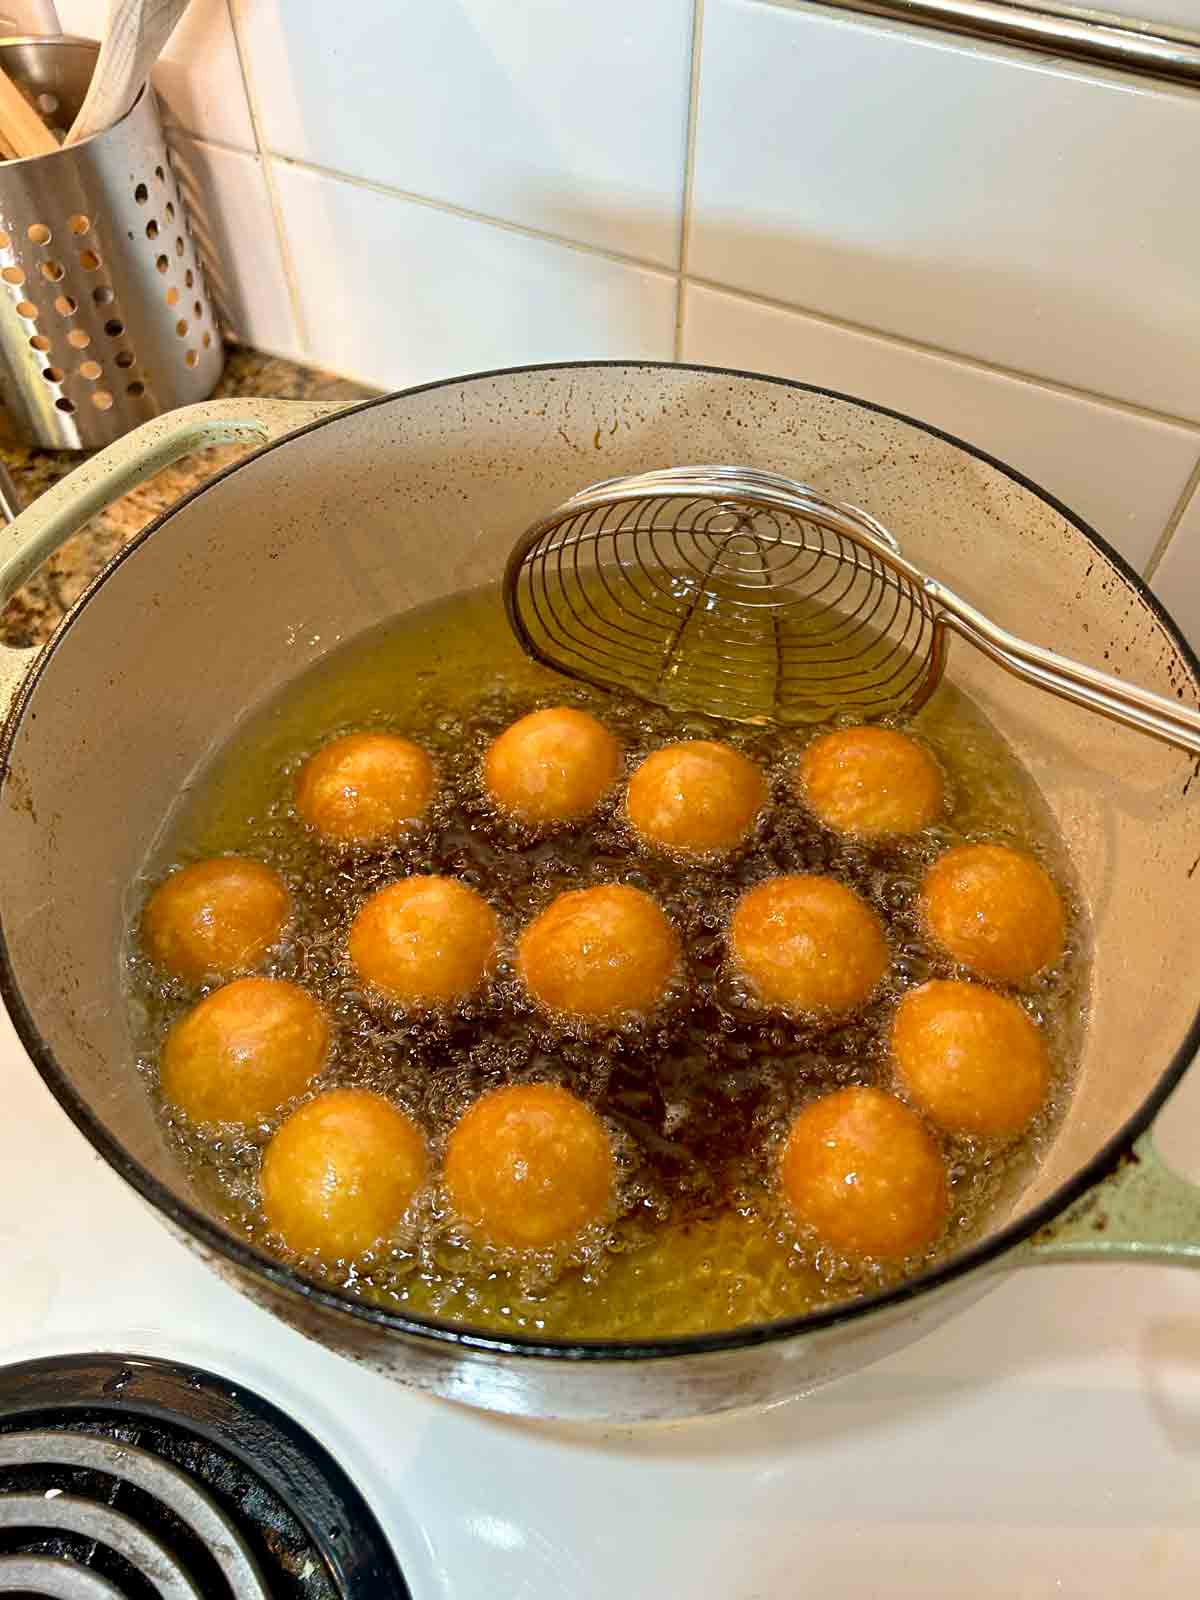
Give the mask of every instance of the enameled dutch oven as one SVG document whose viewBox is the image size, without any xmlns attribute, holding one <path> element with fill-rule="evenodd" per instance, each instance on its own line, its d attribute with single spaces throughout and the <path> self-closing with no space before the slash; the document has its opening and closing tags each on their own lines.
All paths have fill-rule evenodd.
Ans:
<svg viewBox="0 0 1200 1600">
<path fill-rule="evenodd" d="M 942 432 L 865 403 L 801 385 L 725 371 L 646 364 L 588 364 L 493 373 L 447 381 L 344 410 L 286 402 L 231 401 L 190 408 L 150 423 L 75 471 L 0 534 L 0 599 L 101 506 L 185 451 L 234 439 L 270 443 L 204 484 L 121 551 L 40 655 L 0 654 L 0 703 L 7 703 L 0 794 L 0 976 L 5 1001 L 35 1067 L 85 1137 L 176 1233 L 241 1290 L 314 1339 L 402 1381 L 478 1406 L 532 1415 L 619 1420 L 691 1416 L 793 1396 L 860 1367 L 921 1334 L 985 1292 L 1001 1272 L 1040 1259 L 1112 1255 L 1200 1260 L 1200 1194 L 1160 1164 L 1146 1130 L 1200 1042 L 1200 779 L 1184 754 L 1023 686 L 965 648 L 952 655 L 950 673 L 1007 736 L 1056 814 L 1088 901 L 1095 939 L 1090 1016 L 1078 1090 L 1042 1166 L 1012 1209 L 948 1263 L 890 1293 L 804 1318 L 711 1335 L 633 1344 L 522 1341 L 385 1312 L 313 1283 L 237 1238 L 188 1187 L 134 1068 L 118 959 L 129 888 L 169 807 L 241 717 L 331 646 L 409 608 L 497 578 L 516 534 L 571 493 L 603 477 L 686 462 L 728 460 L 783 472 L 868 509 L 897 535 L 907 555 L 1013 629 L 1194 705 L 1200 698 L 1200 664 L 1162 608 L 1102 538 L 1022 476 Z"/>
</svg>

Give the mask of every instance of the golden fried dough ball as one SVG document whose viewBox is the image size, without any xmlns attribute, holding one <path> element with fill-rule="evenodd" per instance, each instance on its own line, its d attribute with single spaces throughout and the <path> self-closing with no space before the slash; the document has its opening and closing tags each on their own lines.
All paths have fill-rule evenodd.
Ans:
<svg viewBox="0 0 1200 1600">
<path fill-rule="evenodd" d="M 706 740 L 694 740 L 668 745 L 645 758 L 631 777 L 627 793 L 627 813 L 633 829 L 644 842 L 689 856 L 705 856 L 730 850 L 749 835 L 769 796 L 765 777 L 756 764 L 728 745 Z"/>
<path fill-rule="evenodd" d="M 302 989 L 289 982 L 260 977 L 236 980 L 210 994 L 173 1025 L 165 1042 L 161 1066 L 161 1086 L 165 1097 L 195 1123 L 226 1122 L 249 1124 L 269 1114 L 304 1089 L 324 1064 L 331 1031 L 322 1007 Z"/>
<path fill-rule="evenodd" d="M 599 721 L 587 713 L 570 707 L 553 707 L 534 712 L 513 723 L 494 740 L 486 753 L 483 770 L 485 787 L 494 805 L 509 815 L 528 824 L 544 824 L 577 820 L 588 815 L 618 778 L 622 750 L 616 739 Z"/>
<path fill-rule="evenodd" d="M 444 1179 L 455 1209 L 493 1242 L 519 1248 L 541 1248 L 569 1239 L 606 1212 L 613 1187 L 614 1165 L 609 1140 L 601 1121 L 585 1104 L 563 1088 L 545 1083 L 503 1087 L 484 1094 L 464 1115 L 451 1134 L 444 1162 Z"/>
<path fill-rule="evenodd" d="M 518 946 L 518 970 L 533 1000 L 549 1011 L 592 1022 L 608 1022 L 630 1014 L 650 1012 L 662 998 L 680 965 L 680 942 L 670 922 L 651 896 L 631 886 L 609 884 L 561 894 L 526 928 Z"/>
<path fill-rule="evenodd" d="M 269 1223 L 292 1250 L 331 1262 L 355 1259 L 393 1232 L 426 1178 L 427 1157 L 424 1139 L 415 1123 L 381 1096 L 363 1089 L 345 1088 L 325 1091 L 285 1120 L 265 1150 L 260 1176 L 260 1200 Z"/>
<path fill-rule="evenodd" d="M 421 820 L 433 796 L 435 779 L 433 765 L 425 751 L 407 739 L 382 733 L 358 733 L 330 740 L 301 766 L 295 781 L 295 804 L 300 817 L 328 842 L 359 846 L 382 845 L 400 838 Z"/>
<path fill-rule="evenodd" d="M 142 935 L 151 958 L 174 975 L 192 983 L 208 978 L 229 978 L 252 969 L 281 935 L 290 911 L 289 892 L 278 874 L 259 862 L 228 855 L 199 862 L 172 873 L 151 894 L 142 913 Z"/>
<path fill-rule="evenodd" d="M 796 1220 L 812 1228 L 822 1241 L 844 1255 L 895 1259 L 926 1248 L 942 1230 L 949 1205 L 943 1158 L 915 1115 L 892 1097 L 872 1087 L 851 1087 L 826 1095 L 800 1112 L 793 1122 L 780 1160 L 780 1178 L 785 1198 Z"/>
<path fill-rule="evenodd" d="M 947 1132 L 1006 1138 L 1024 1130 L 1043 1103 L 1049 1078 L 1048 1056 L 1040 1031 L 1016 1000 L 974 983 L 933 980 L 908 993 L 899 1005 L 891 1030 L 891 1048 L 900 1083 L 928 1118 Z"/>
<path fill-rule="evenodd" d="M 730 923 L 729 943 L 733 959 L 762 1003 L 790 1013 L 845 1013 L 866 1001 L 888 968 L 889 953 L 879 918 L 863 898 L 831 877 L 820 875 L 774 876 L 742 894 Z"/>
<path fill-rule="evenodd" d="M 1050 876 L 1035 859 L 1017 850 L 997 844 L 968 844 L 949 849 L 934 863 L 923 883 L 920 898 L 921 916 L 930 934 L 953 959 L 980 975 L 1002 983 L 1019 984 L 1059 959 L 1064 949 L 1065 917 L 1062 900 Z"/>
<path fill-rule="evenodd" d="M 494 911 L 478 893 L 462 882 L 442 876 L 416 875 L 386 886 L 371 896 L 357 912 L 350 929 L 347 949 L 354 969 L 365 984 L 404 1009 L 423 1009 L 451 1005 L 474 993 L 491 969 L 499 939 L 499 925 Z"/>
<path fill-rule="evenodd" d="M 916 832 L 941 816 L 944 800 L 942 774 L 932 755 L 918 742 L 892 729 L 865 725 L 831 732 L 815 740 L 805 750 L 795 777 L 799 795 L 821 822 L 837 832 L 867 838 Z"/>
</svg>

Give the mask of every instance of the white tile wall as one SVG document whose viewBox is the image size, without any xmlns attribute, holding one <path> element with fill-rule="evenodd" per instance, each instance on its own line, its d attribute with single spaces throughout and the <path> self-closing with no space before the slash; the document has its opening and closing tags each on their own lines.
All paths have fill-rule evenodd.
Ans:
<svg viewBox="0 0 1200 1600">
<path fill-rule="evenodd" d="M 339 180 L 303 168 L 275 162 L 274 177 L 292 258 L 303 265 L 298 281 L 310 352 L 320 364 L 385 387 L 399 387 L 458 372 L 578 357 L 671 357 L 677 291 L 673 277 Z"/>
<path fill-rule="evenodd" d="M 357 0 L 348 8 L 298 7 L 293 0 L 244 0 L 240 7 L 266 144 L 295 159 L 602 247 L 671 265 L 677 260 L 691 34 L 691 0 L 608 0 L 591 6 L 557 0 Z"/>
<path fill-rule="evenodd" d="M 1200 653 L 1200 488 L 1193 495 L 1156 570 L 1152 586 L 1196 649 Z"/>
<path fill-rule="evenodd" d="M 1200 159 L 1200 95 L 1141 79 L 1106 77 L 1057 62 L 802 6 L 747 0 L 708 0 L 705 12 L 689 270 L 697 276 L 1160 410 L 1200 420 L 1200 210 L 1195 201 Z"/>
<path fill-rule="evenodd" d="M 212 140 L 253 151 L 254 135 L 226 0 L 191 0 L 186 13 L 169 40 L 154 76 L 155 86 L 183 128 Z M 98 39 L 104 30 L 105 0 L 56 0 L 56 9 L 63 31 Z"/>
<path fill-rule="evenodd" d="M 945 429 L 1023 471 L 1081 515 L 1139 569 L 1149 557 L 1200 456 L 1200 430 L 1176 426 L 809 317 L 750 302 L 740 296 L 692 286 L 686 295 L 683 350 L 685 360 L 770 372 L 873 400 Z"/>
<path fill-rule="evenodd" d="M 175 141 L 174 164 L 192 219 L 193 231 L 204 255 L 209 279 L 226 327 L 234 335 L 272 353 L 303 360 L 304 350 L 297 331 L 276 230 L 260 160 L 255 156 L 185 138 Z"/>
<path fill-rule="evenodd" d="M 798 375 L 918 414 L 1012 462 L 1071 504 L 1139 565 L 1157 549 L 1197 455 L 1200 418 L 1200 93 L 847 14 L 802 0 L 613 0 L 588 7 L 547 0 L 362 0 L 334 11 L 300 0 L 193 0 L 156 77 L 177 118 L 203 141 L 192 147 L 232 325 L 248 340 L 386 387 L 501 364 L 586 356 L 687 357 Z M 1200 629 L 1200 500 L 1181 521 L 1155 579 L 1191 627 Z M 1112 0 L 1110 5 L 1200 29 L 1200 0 Z M 65 28 L 96 34 L 105 0 L 58 0 Z"/>
</svg>

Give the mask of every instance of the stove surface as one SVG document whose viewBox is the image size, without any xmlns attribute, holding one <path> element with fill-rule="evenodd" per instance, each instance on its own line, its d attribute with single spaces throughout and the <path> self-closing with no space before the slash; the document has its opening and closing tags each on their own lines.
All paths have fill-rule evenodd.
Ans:
<svg viewBox="0 0 1200 1600">
<path fill-rule="evenodd" d="M 1200 1273 L 1153 1267 L 1040 1267 L 1017 1273 L 939 1332 L 853 1379 L 765 1413 L 670 1427 L 607 1429 L 531 1423 L 478 1414 L 404 1390 L 312 1345 L 225 1286 L 168 1233 L 88 1146 L 51 1099 L 0 1011 L 0 1360 L 7 1363 L 80 1351 L 121 1351 L 190 1364 L 252 1389 L 316 1436 L 350 1477 L 383 1526 L 415 1600 L 663 1600 L 700 1594 L 718 1600 L 765 1600 L 820 1592 L 823 1600 L 1084 1597 L 1194 1593 L 1200 1585 Z M 1200 1071 L 1165 1114 L 1166 1151 L 1200 1150 Z"/>
<path fill-rule="evenodd" d="M 253 1392 L 191 1365 L 114 1353 L 82 1353 L 0 1366 L 0 1591 L 53 1595 L 67 1600 L 327 1600 L 410 1600 L 407 1588 L 379 1522 L 338 1464 L 309 1432 Z"/>
</svg>

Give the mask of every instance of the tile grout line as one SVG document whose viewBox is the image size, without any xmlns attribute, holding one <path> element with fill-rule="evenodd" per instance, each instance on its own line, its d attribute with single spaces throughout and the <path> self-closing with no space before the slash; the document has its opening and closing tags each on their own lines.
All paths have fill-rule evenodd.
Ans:
<svg viewBox="0 0 1200 1600">
<path fill-rule="evenodd" d="M 255 141 L 256 153 L 263 181 L 265 185 L 290 304 L 295 332 L 305 359 L 310 361 L 314 359 L 287 233 L 267 147 L 263 137 L 259 105 L 250 70 L 249 52 L 243 37 L 241 12 L 242 0 L 225 0 Z"/>
<path fill-rule="evenodd" d="M 246 146 L 198 132 L 184 124 L 179 123 L 180 131 L 189 139 L 198 144 L 205 145 L 219 152 L 236 154 L 255 160 L 260 154 L 257 148 L 247 148 Z"/>
<path fill-rule="evenodd" d="M 428 209 L 563 247 L 577 252 L 673 279 L 679 276 L 678 269 L 667 264 L 578 240 L 546 230 L 461 206 L 454 203 L 387 185 L 314 162 L 300 160 L 279 152 L 264 149 L 262 156 L 302 172 L 308 172 L 387 198 L 396 199 Z"/>
<path fill-rule="evenodd" d="M 1200 431 L 1200 422 L 1018 369 L 1006 367 L 944 347 L 912 339 L 868 325 L 838 318 L 809 307 L 791 304 L 728 284 L 672 269 L 657 262 L 600 247 L 413 192 L 397 189 L 330 168 L 266 150 L 263 158 L 268 155 L 284 164 L 379 194 L 528 237 L 661 276 L 678 278 L 681 295 L 688 285 L 709 289 L 754 305 L 819 322 L 827 326 L 881 340 L 902 349 L 937 356 L 970 369 L 1041 387 L 1074 399 L 1088 401 L 1147 420 L 1181 427 L 1193 432 Z"/>
<path fill-rule="evenodd" d="M 259 152 L 273 208 L 277 212 L 277 199 L 269 168 L 272 161 L 371 192 L 554 245 L 592 257 L 677 280 L 680 303 L 688 286 L 706 289 L 754 305 L 887 343 L 899 349 L 938 357 L 971 370 L 1042 388 L 1070 399 L 1085 401 L 1151 422 L 1177 427 L 1192 433 L 1200 433 L 1200 420 L 1181 416 L 1017 368 L 1008 367 L 958 351 L 758 293 L 731 284 L 687 273 L 684 263 L 678 270 L 648 259 L 601 247 L 413 192 L 394 188 L 332 168 L 290 157 L 263 145 Z M 276 218 L 290 294 L 298 296 L 280 215 Z M 243 155 L 255 154 L 236 146 L 188 132 L 196 142 Z M 681 237 L 681 248 L 690 244 L 691 222 L 689 202 L 686 238 Z M 298 303 L 294 309 L 300 333 L 305 333 Z M 243 0 L 228 0 L 235 8 Z M 258 137 L 256 115 L 251 111 Z"/>
<path fill-rule="evenodd" d="M 687 267 L 690 248 L 695 161 L 704 19 L 704 0 L 693 0 L 691 52 L 687 125 L 686 130 L 680 220 L 676 311 L 672 359 L 682 360 L 687 282 Z"/>
<path fill-rule="evenodd" d="M 1024 369 L 1009 367 L 958 351 L 810 308 L 792 304 L 718 281 L 689 274 L 686 280 L 689 284 L 764 308 L 807 319 L 839 330 L 854 333 L 921 354 L 932 355 L 970 369 L 1046 389 L 1069 398 L 1087 401 L 1150 421 L 1178 427 L 1193 433 L 1200 433 L 1200 418 L 1189 418 L 1033 373 Z"/>
<path fill-rule="evenodd" d="M 1175 506 L 1168 517 L 1161 533 L 1143 567 L 1141 576 L 1148 583 L 1152 581 L 1163 559 L 1184 516 L 1194 501 L 1200 502 L 1200 457 L 1198 457 Z"/>
</svg>

